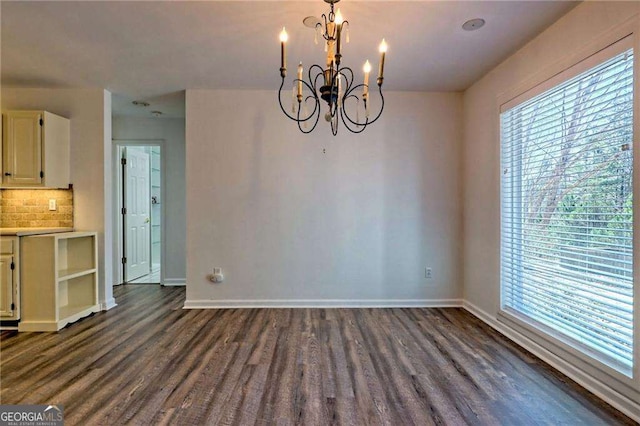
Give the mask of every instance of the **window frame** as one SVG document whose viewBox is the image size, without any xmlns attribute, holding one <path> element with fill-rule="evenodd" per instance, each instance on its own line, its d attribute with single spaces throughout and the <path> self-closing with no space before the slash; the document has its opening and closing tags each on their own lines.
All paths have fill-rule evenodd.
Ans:
<svg viewBox="0 0 640 426">
<path fill-rule="evenodd" d="M 571 372 L 577 370 L 595 379 L 597 383 L 603 385 L 602 394 L 611 394 L 610 389 L 633 400 L 640 395 L 640 251 L 640 216 L 635 214 L 633 225 L 633 281 L 634 285 L 633 306 L 633 366 L 627 374 L 621 372 L 619 366 L 612 366 L 606 357 L 601 357 L 595 352 L 575 344 L 574 340 L 557 331 L 511 309 L 503 308 L 502 261 L 502 166 L 501 113 L 534 97 L 631 48 L 634 48 L 633 113 L 633 210 L 640 213 L 640 161 L 639 145 L 640 135 L 640 93 L 639 89 L 640 71 L 640 37 L 636 30 L 639 22 L 635 19 L 619 27 L 591 43 L 585 48 L 547 69 L 544 69 L 525 82 L 498 96 L 497 105 L 496 135 L 498 140 L 497 147 L 500 168 L 497 181 L 500 197 L 498 210 L 500 225 L 498 229 L 498 266 L 500 301 L 497 311 L 497 320 L 510 330 L 518 333 L 532 344 L 558 358 L 562 363 L 563 370 Z"/>
</svg>

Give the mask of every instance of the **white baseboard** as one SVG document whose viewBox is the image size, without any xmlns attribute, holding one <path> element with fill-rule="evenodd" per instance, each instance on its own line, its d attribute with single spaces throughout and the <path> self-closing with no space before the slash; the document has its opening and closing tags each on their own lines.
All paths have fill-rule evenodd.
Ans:
<svg viewBox="0 0 640 426">
<path fill-rule="evenodd" d="M 162 284 L 165 286 L 186 286 L 186 279 L 184 278 L 165 278 L 164 282 Z"/>
<path fill-rule="evenodd" d="M 611 388 L 601 381 L 594 378 L 546 349 L 530 339 L 498 321 L 495 317 L 491 315 L 469 302 L 464 300 L 463 307 L 469 312 L 504 336 L 526 349 L 579 384 L 634 420 L 640 422 L 640 401 L 634 401 L 626 396 Z"/>
<path fill-rule="evenodd" d="M 101 302 L 100 305 L 100 309 L 103 311 L 107 311 L 117 306 L 117 304 L 114 298 L 111 298 L 105 302 Z"/>
<path fill-rule="evenodd" d="M 185 302 L 184 309 L 213 309 L 236 308 L 402 308 L 443 307 L 462 307 L 462 299 L 421 299 L 371 300 L 367 299 L 363 300 L 335 300 L 331 299 L 323 300 L 291 300 L 285 299 L 283 300 L 188 300 Z"/>
</svg>

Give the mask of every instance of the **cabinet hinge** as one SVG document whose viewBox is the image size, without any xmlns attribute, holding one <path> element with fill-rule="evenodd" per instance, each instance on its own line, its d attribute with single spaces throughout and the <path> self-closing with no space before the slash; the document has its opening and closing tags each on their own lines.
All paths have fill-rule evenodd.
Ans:
<svg viewBox="0 0 640 426">
<path fill-rule="evenodd" d="M 43 126 L 43 120 L 41 117 L 39 120 L 39 125 L 42 126 Z"/>
<path fill-rule="evenodd" d="M 12 260 L 10 267 L 11 270 L 15 270 L 15 264 Z"/>
<path fill-rule="evenodd" d="M 40 178 L 44 178 L 44 172 L 42 171 L 40 171 Z"/>
<path fill-rule="evenodd" d="M 121 158 L 121 165 L 126 165 L 126 158 Z"/>
<path fill-rule="evenodd" d="M 127 258 L 125 257 L 122 258 L 122 263 L 125 264 L 127 263 Z"/>
<path fill-rule="evenodd" d="M 11 311 L 15 310 L 15 304 L 13 303 L 11 303 Z"/>
<path fill-rule="evenodd" d="M 124 215 L 126 215 L 127 211 L 125 207 L 124 206 L 121 210 L 121 214 Z"/>
</svg>

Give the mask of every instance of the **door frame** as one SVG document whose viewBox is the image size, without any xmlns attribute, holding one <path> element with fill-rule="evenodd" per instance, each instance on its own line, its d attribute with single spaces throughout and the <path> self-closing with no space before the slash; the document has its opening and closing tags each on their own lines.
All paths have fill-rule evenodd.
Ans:
<svg viewBox="0 0 640 426">
<path fill-rule="evenodd" d="M 113 205 L 115 210 L 114 219 L 114 231 L 113 239 L 115 260 L 114 258 L 114 277 L 117 277 L 116 285 L 124 284 L 124 268 L 121 260 L 123 257 L 123 224 L 121 219 L 122 199 L 122 193 L 123 187 L 121 167 L 121 148 L 129 146 L 156 146 L 160 147 L 160 178 L 161 207 L 160 272 L 160 285 L 164 285 L 165 280 L 166 248 L 165 240 L 166 232 L 166 152 L 164 139 L 112 139 L 112 146 L 113 166 L 112 175 L 115 186 Z"/>
</svg>

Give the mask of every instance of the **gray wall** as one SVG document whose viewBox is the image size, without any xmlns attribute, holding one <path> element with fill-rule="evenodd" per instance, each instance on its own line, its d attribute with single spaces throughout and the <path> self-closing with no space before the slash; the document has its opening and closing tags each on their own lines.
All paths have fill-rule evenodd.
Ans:
<svg viewBox="0 0 640 426">
<path fill-rule="evenodd" d="M 188 90 L 186 98 L 187 156 L 187 306 L 343 304 L 443 304 L 462 297 L 459 260 L 461 232 L 460 180 L 461 94 L 452 93 L 388 93 L 383 118 L 358 136 L 343 130 L 335 138 L 323 119 L 313 133 L 305 136 L 280 112 L 273 91 L 226 91 Z M 206 280 L 215 265 L 224 269 L 225 281 L 217 285 Z M 433 280 L 424 279 L 424 266 L 433 267 Z"/>
</svg>

